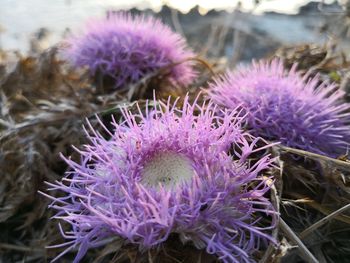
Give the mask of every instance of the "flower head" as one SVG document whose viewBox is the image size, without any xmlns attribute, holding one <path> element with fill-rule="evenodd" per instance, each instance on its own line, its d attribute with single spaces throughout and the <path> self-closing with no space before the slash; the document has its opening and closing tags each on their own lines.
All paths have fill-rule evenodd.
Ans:
<svg viewBox="0 0 350 263">
<path fill-rule="evenodd" d="M 53 189 L 65 192 L 65 197 L 55 198 L 51 206 L 59 210 L 57 217 L 71 224 L 73 229 L 68 236 L 71 246 L 80 246 L 75 262 L 79 261 L 88 248 L 99 246 L 104 239 L 117 235 L 127 243 L 135 244 L 142 250 L 153 248 L 165 242 L 171 233 L 177 234 L 183 242 L 191 242 L 199 249 L 205 249 L 208 253 L 216 255 L 225 262 L 252 262 L 251 254 L 257 250 L 263 241 L 271 241 L 270 231 L 274 226 L 275 213 L 272 204 L 264 195 L 270 187 L 266 179 L 258 175 L 270 166 L 273 161 L 267 154 L 251 162 L 250 155 L 268 147 L 261 139 L 255 138 L 241 130 L 240 125 L 242 119 L 235 110 L 231 112 L 226 111 L 220 116 L 216 115 L 216 107 L 211 103 L 205 105 L 189 104 L 187 96 L 181 110 L 177 109 L 169 103 L 164 104 L 154 101 L 155 108 L 134 114 L 122 108 L 125 121 L 120 124 L 113 121 L 114 133 L 107 131 L 111 137 L 108 141 L 92 129 L 91 144 L 85 146 L 85 150 L 78 150 L 82 157 L 82 161 L 77 163 L 65 158 L 72 171 L 60 182 L 51 185 Z M 272 223 L 266 226 L 260 222 L 263 216 L 273 218 Z M 258 142 L 264 146 L 257 147 Z M 197 117 L 193 112 L 199 112 Z M 229 150 L 235 154 L 228 154 Z"/>
<path fill-rule="evenodd" d="M 93 76 L 100 75 L 107 78 L 112 79 L 116 88 L 122 88 L 127 84 L 133 84 L 144 77 L 155 73 L 161 69 L 166 69 L 168 79 L 175 83 L 184 85 L 189 84 L 195 75 L 190 62 L 185 60 L 193 56 L 193 53 L 187 49 L 185 41 L 179 34 L 172 32 L 170 28 L 159 20 L 152 17 L 138 16 L 120 12 L 109 16 L 105 19 L 95 19 L 88 22 L 82 35 L 77 35 L 68 41 L 70 47 L 65 51 L 67 59 L 77 66 L 87 66 Z"/>
<path fill-rule="evenodd" d="M 234 72 L 229 72 L 224 76 L 217 79 L 211 86 L 209 93 L 211 98 L 217 103 L 228 108 L 234 108 L 241 104 L 247 111 L 247 123 L 253 135 L 262 137 L 267 140 L 274 141 L 280 141 L 283 145 L 334 157 L 340 153 L 344 153 L 349 144 L 350 132 L 348 125 L 350 121 L 348 110 L 350 105 L 341 101 L 343 94 L 342 90 L 337 90 L 334 84 L 320 83 L 318 77 L 309 78 L 307 73 L 303 78 L 296 70 L 296 64 L 289 71 L 284 68 L 281 60 L 274 60 L 270 63 L 266 62 L 254 63 L 248 68 L 241 68 Z"/>
</svg>

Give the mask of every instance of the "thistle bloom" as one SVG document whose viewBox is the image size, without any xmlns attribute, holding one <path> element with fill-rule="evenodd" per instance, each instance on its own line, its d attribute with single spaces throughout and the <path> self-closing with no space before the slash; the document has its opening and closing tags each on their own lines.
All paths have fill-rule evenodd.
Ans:
<svg viewBox="0 0 350 263">
<path fill-rule="evenodd" d="M 284 68 L 282 61 L 275 59 L 271 63 L 265 62 L 256 63 L 246 68 L 241 68 L 234 72 L 229 72 L 224 76 L 215 80 L 209 91 L 210 97 L 217 103 L 228 108 L 234 108 L 241 105 L 247 109 L 247 123 L 253 135 L 262 137 L 267 140 L 278 141 L 287 146 L 296 148 L 334 157 L 341 153 L 345 153 L 350 141 L 350 131 L 349 126 L 350 120 L 348 110 L 350 109 L 349 104 L 342 102 L 343 91 L 337 90 L 335 84 L 320 83 L 318 76 L 310 79 L 307 73 L 303 78 L 294 65 L 289 71 Z"/>
<path fill-rule="evenodd" d="M 67 59 L 77 66 L 88 66 L 90 73 L 94 76 L 100 75 L 113 80 L 116 88 L 122 88 L 127 84 L 133 84 L 144 77 L 152 74 L 161 69 L 166 69 L 168 79 L 172 82 L 177 84 L 184 85 L 189 84 L 195 75 L 190 62 L 185 60 L 193 56 L 193 53 L 187 49 L 185 41 L 179 34 L 172 32 L 170 28 L 159 20 L 152 17 L 138 16 L 133 16 L 128 13 L 117 13 L 111 15 L 107 18 L 90 20 L 87 24 L 85 30 L 82 35 L 77 35 L 68 40 L 69 47 L 65 52 Z"/>
<path fill-rule="evenodd" d="M 62 219 L 71 224 L 72 230 L 65 237 L 70 240 L 66 244 L 71 246 L 67 249 L 79 246 L 79 252 L 74 262 L 78 262 L 89 248 L 97 247 L 107 238 L 114 236 L 121 238 L 127 244 L 134 244 L 142 251 L 157 247 L 167 240 L 171 233 L 177 234 L 183 242 L 191 242 L 195 246 L 219 257 L 224 262 L 253 262 L 251 255 L 263 244 L 273 240 L 269 233 L 275 224 L 276 214 L 271 203 L 264 195 L 270 189 L 270 184 L 259 174 L 272 165 L 273 160 L 267 154 L 252 162 L 250 155 L 270 147 L 259 138 L 255 138 L 241 130 L 240 126 L 242 119 L 235 110 L 216 115 L 216 107 L 211 103 L 200 106 L 196 103 L 190 104 L 186 96 L 182 109 L 176 109 L 176 104 L 154 102 L 154 108 L 133 114 L 125 109 L 121 109 L 125 120 L 120 125 L 113 121 L 114 133 L 110 132 L 105 128 L 111 139 L 107 140 L 91 128 L 90 145 L 86 145 L 84 150 L 76 150 L 82 155 L 82 161 L 78 164 L 67 158 L 64 159 L 72 169 L 62 181 L 51 185 L 53 190 L 59 190 L 65 192 L 65 197 L 55 198 L 51 206 L 58 210 L 56 218 Z M 271 217 L 271 223 L 266 225 L 261 222 L 263 217 Z M 197 117 L 193 112 L 199 112 Z M 229 150 L 235 154 L 230 155 Z"/>
</svg>

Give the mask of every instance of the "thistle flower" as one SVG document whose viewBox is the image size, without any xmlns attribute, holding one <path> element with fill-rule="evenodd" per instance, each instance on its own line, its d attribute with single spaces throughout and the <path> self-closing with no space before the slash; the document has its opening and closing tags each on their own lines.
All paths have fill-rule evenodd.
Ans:
<svg viewBox="0 0 350 263">
<path fill-rule="evenodd" d="M 266 62 L 255 63 L 247 68 L 241 68 L 234 72 L 229 72 L 224 76 L 215 80 L 211 85 L 209 92 L 211 98 L 217 103 L 228 108 L 234 108 L 241 105 L 247 109 L 247 123 L 253 135 L 262 137 L 267 140 L 274 141 L 280 141 L 283 145 L 334 157 L 345 152 L 349 144 L 350 134 L 349 124 L 350 120 L 348 110 L 350 109 L 349 104 L 341 101 L 343 91 L 337 90 L 335 84 L 320 83 L 318 76 L 310 79 L 307 73 L 303 78 L 296 68 L 296 64 L 289 71 L 284 68 L 281 60 L 274 60 L 270 63 Z"/>
<path fill-rule="evenodd" d="M 77 35 L 68 40 L 69 47 L 65 52 L 67 59 L 77 66 L 88 66 L 90 73 L 94 76 L 100 75 L 106 78 L 112 79 L 116 88 L 122 88 L 127 84 L 133 84 L 144 77 L 155 73 L 161 69 L 167 69 L 167 76 L 170 81 L 177 84 L 184 85 L 189 84 L 195 75 L 190 62 L 185 60 L 193 56 L 193 53 L 187 49 L 185 40 L 179 34 L 172 32 L 170 28 L 159 20 L 152 17 L 138 16 L 133 16 L 128 13 L 117 13 L 111 15 L 104 19 L 95 19 L 88 22 L 82 35 Z"/>
<path fill-rule="evenodd" d="M 112 122 L 115 129 L 112 134 L 105 128 L 110 137 L 108 141 L 92 128 L 91 144 L 85 146 L 84 150 L 76 150 L 83 156 L 80 164 L 64 158 L 72 170 L 61 182 L 50 184 L 52 190 L 59 190 L 65 193 L 65 197 L 55 198 L 51 206 L 58 210 L 56 218 L 62 219 L 71 224 L 72 230 L 65 237 L 70 240 L 66 244 L 71 246 L 66 251 L 79 245 L 79 252 L 74 262 L 78 262 L 89 248 L 97 247 L 107 238 L 116 236 L 124 240 L 125 244 L 134 244 L 142 251 L 157 247 L 167 240 L 171 233 L 177 234 L 183 242 L 192 242 L 194 246 L 218 257 L 224 262 L 253 262 L 251 255 L 263 244 L 273 240 L 269 233 L 275 224 L 276 214 L 271 203 L 264 195 L 270 187 L 266 179 L 258 175 L 264 170 L 271 167 L 273 161 L 267 154 L 253 162 L 249 159 L 250 155 L 271 146 L 243 131 L 240 127 L 242 119 L 235 110 L 230 112 L 225 111 L 222 116 L 216 115 L 216 107 L 211 103 L 202 105 L 190 104 L 186 96 L 182 109 L 176 109 L 176 102 L 172 107 L 169 100 L 166 104 L 154 101 L 155 108 L 134 114 L 122 108 L 125 121 L 120 124 Z M 265 225 L 261 223 L 262 217 L 272 217 L 271 224 Z M 200 112 L 197 117 L 193 112 Z M 264 146 L 257 147 L 258 142 Z M 233 155 L 228 154 L 230 148 Z"/>
</svg>

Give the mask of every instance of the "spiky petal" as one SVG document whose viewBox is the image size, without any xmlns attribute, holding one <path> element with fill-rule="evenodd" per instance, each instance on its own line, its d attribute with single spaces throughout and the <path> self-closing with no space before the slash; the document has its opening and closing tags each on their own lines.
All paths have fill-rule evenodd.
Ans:
<svg viewBox="0 0 350 263">
<path fill-rule="evenodd" d="M 278 141 L 287 146 L 305 150 L 333 157 L 345 153 L 350 141 L 349 116 L 350 105 L 342 101 L 344 92 L 336 88 L 334 84 L 321 83 L 318 76 L 310 78 L 308 73 L 304 77 L 296 70 L 297 64 L 289 71 L 285 69 L 281 60 L 276 59 L 271 62 L 255 62 L 250 66 L 240 68 L 233 72 L 227 72 L 225 76 L 218 78 L 211 85 L 209 92 L 211 98 L 217 103 L 228 108 L 234 108 L 241 105 L 247 109 L 248 116 L 247 121 L 253 135 L 272 141 Z"/>
<path fill-rule="evenodd" d="M 89 21 L 81 35 L 77 34 L 68 40 L 69 47 L 65 51 L 66 58 L 77 66 L 87 66 L 90 70 L 91 74 L 95 76 L 99 74 L 113 80 L 116 88 L 125 88 L 126 85 L 135 83 L 144 77 L 155 73 L 162 68 L 169 80 L 177 84 L 186 85 L 190 83 L 196 75 L 192 68 L 192 64 L 186 59 L 193 57 L 193 53 L 187 48 L 185 40 L 178 34 L 173 32 L 169 27 L 156 18 L 143 16 L 144 15 L 134 16 L 128 13 L 119 12 L 104 19 L 93 19 Z"/>
<path fill-rule="evenodd" d="M 104 239 L 113 236 L 121 237 L 126 243 L 136 244 L 141 250 L 153 248 L 166 241 L 170 233 L 177 233 L 183 242 L 192 242 L 195 246 L 219 257 L 225 262 L 253 262 L 252 253 L 259 249 L 261 243 L 273 240 L 269 233 L 275 224 L 276 214 L 271 203 L 265 195 L 270 186 L 260 174 L 272 165 L 273 160 L 267 154 L 251 163 L 249 156 L 269 147 L 261 139 L 255 138 L 240 129 L 242 119 L 236 111 L 226 111 L 220 116 L 216 114 L 216 107 L 211 103 L 202 105 L 190 104 L 187 96 L 181 110 L 169 102 L 165 104 L 155 101 L 153 110 L 145 109 L 145 113 L 134 114 L 122 109 L 125 121 L 120 124 L 113 122 L 114 132 L 105 131 L 110 135 L 109 141 L 92 129 L 91 144 L 85 146 L 84 150 L 78 150 L 82 157 L 81 164 L 64 158 L 72 170 L 62 181 L 51 184 L 52 190 L 59 190 L 65 192 L 65 197 L 55 198 L 52 207 L 58 210 L 57 218 L 65 220 L 72 225 L 72 230 L 67 238 L 71 240 L 70 247 L 79 246 L 79 252 L 74 262 L 78 262 L 89 248 L 99 246 Z M 272 217 L 272 223 L 267 225 L 260 223 L 262 217 Z M 200 112 L 197 117 L 193 112 Z M 235 153 L 230 156 L 229 150 Z"/>
</svg>

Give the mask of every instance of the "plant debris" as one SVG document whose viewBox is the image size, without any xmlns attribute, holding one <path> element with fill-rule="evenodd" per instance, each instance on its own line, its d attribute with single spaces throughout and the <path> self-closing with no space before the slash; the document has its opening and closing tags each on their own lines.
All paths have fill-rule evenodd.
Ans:
<svg viewBox="0 0 350 263">
<path fill-rule="evenodd" d="M 186 90 L 167 85 L 161 86 L 147 77 L 128 90 L 118 92 L 95 85 L 85 70 L 73 70 L 64 61 L 60 60 L 56 46 L 36 57 L 21 57 L 15 54 L 16 60 L 10 63 L 7 55 L 0 54 L 0 165 L 1 169 L 0 196 L 0 262 L 45 262 L 55 257 L 62 252 L 62 248 L 45 248 L 64 241 L 56 221 L 50 220 L 53 212 L 46 208 L 50 201 L 37 193 L 38 190 L 45 191 L 44 181 L 53 182 L 63 176 L 68 166 L 59 158 L 59 153 L 77 158 L 70 145 L 83 145 L 86 141 L 82 127 L 87 117 L 96 130 L 99 126 L 94 115 L 99 115 L 104 123 L 109 123 L 111 113 L 115 118 L 120 119 L 118 106 L 126 106 L 133 110 L 133 100 L 142 101 L 153 96 L 153 87 L 160 98 L 174 97 L 188 93 L 194 99 L 201 88 L 212 76 L 212 72 L 220 72 L 222 67 L 209 66 L 204 60 L 198 63 L 199 76 L 196 82 Z M 270 193 L 276 207 L 280 207 L 281 219 L 280 228 L 275 230 L 274 234 L 279 243 L 256 253 L 256 257 L 262 262 L 303 262 L 316 259 L 320 262 L 346 262 L 350 256 L 350 162 L 345 155 L 335 159 L 308 152 L 280 146 L 274 146 L 274 154 L 279 156 L 281 169 L 273 171 L 274 187 Z M 121 243 L 119 239 L 107 240 L 103 249 L 94 249 L 89 251 L 83 262 L 201 262 L 206 263 L 219 262 L 215 257 L 197 249 L 189 244 L 182 245 L 177 236 L 172 236 L 160 249 L 142 253 L 131 245 L 121 248 Z M 318 47 L 311 45 L 307 45 L 277 50 L 276 56 L 284 58 L 287 66 L 299 61 L 299 67 L 306 71 L 310 68 L 321 74 L 325 80 L 336 81 L 349 94 L 349 63 L 346 57 L 335 51 L 334 47 Z M 73 253 L 67 253 L 59 262 L 72 262 L 74 257 Z M 68 229 L 64 223 L 61 228 Z"/>
</svg>

